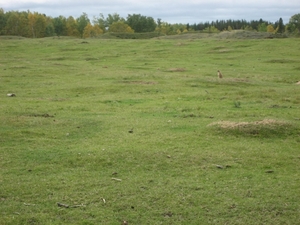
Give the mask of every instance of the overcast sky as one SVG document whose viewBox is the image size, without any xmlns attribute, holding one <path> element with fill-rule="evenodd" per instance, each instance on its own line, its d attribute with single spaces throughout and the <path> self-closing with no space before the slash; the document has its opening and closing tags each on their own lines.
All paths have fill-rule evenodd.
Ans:
<svg viewBox="0 0 300 225">
<path fill-rule="evenodd" d="M 106 18 L 108 14 L 112 14 L 116 13 L 125 18 L 130 14 L 139 14 L 152 17 L 156 20 L 159 18 L 164 22 L 172 23 L 190 23 L 190 24 L 220 20 L 234 19 L 232 20 L 244 19 L 248 21 L 262 19 L 271 22 L 275 22 L 282 18 L 284 23 L 288 23 L 291 16 L 300 13 L 300 0 L 146 0 L 58 0 L 0 0 L 0 8 L 3 8 L 5 12 L 10 11 L 28 11 L 42 13 L 52 17 L 56 17 L 62 15 L 66 17 L 71 16 L 77 18 L 84 12 L 88 14 L 89 18 L 92 20 L 94 16 L 98 17 L 101 12 Z"/>
</svg>

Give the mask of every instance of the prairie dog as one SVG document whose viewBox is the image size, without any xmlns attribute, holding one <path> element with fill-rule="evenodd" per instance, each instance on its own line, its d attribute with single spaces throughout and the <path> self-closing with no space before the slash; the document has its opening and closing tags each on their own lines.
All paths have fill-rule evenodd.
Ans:
<svg viewBox="0 0 300 225">
<path fill-rule="evenodd" d="M 223 78 L 223 77 L 222 73 L 218 70 L 218 76 L 219 78 Z"/>
</svg>

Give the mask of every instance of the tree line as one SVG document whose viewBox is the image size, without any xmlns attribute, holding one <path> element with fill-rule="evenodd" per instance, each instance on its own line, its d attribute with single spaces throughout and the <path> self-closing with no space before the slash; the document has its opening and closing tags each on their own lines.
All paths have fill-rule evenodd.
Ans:
<svg viewBox="0 0 300 225">
<path fill-rule="evenodd" d="M 0 35 L 14 35 L 32 38 L 39 38 L 55 36 L 71 36 L 84 38 L 93 37 L 97 37 L 107 32 L 118 33 L 135 33 L 156 32 L 163 35 L 172 35 L 187 32 L 216 32 L 228 30 L 228 31 L 240 29 L 262 32 L 283 33 L 291 33 L 300 34 L 300 13 L 292 16 L 287 24 L 284 25 L 281 17 L 276 23 L 271 23 L 262 19 L 249 21 L 243 20 L 219 20 L 211 22 L 203 22 L 196 24 L 184 24 L 180 23 L 174 24 L 163 22 L 160 18 L 155 21 L 152 17 L 144 16 L 140 14 L 128 14 L 127 18 L 122 18 L 118 13 L 110 14 L 106 17 L 101 13 L 91 21 L 86 13 L 82 13 L 78 18 L 59 16 L 54 18 L 37 12 L 23 11 L 10 11 L 6 12 L 0 7 Z"/>
</svg>

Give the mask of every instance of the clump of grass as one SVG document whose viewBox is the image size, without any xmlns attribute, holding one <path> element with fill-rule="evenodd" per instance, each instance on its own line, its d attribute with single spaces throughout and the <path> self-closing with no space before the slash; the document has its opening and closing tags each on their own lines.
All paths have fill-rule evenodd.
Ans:
<svg viewBox="0 0 300 225">
<path fill-rule="evenodd" d="M 235 108 L 240 108 L 241 106 L 241 102 L 239 101 L 235 101 L 234 104 Z"/>
</svg>

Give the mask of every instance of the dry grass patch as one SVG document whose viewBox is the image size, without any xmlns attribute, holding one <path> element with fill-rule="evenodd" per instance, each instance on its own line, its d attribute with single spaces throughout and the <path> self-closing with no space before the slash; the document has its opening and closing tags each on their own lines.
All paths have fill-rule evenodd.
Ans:
<svg viewBox="0 0 300 225">
<path fill-rule="evenodd" d="M 246 78 L 228 78 L 227 81 L 232 82 L 241 82 L 244 83 L 242 82 L 249 83 L 250 81 L 250 80 Z"/>
<path fill-rule="evenodd" d="M 226 134 L 241 135 L 251 136 L 270 137 L 277 137 L 275 136 L 281 137 L 285 136 L 292 134 L 295 130 L 292 125 L 292 124 L 288 122 L 271 119 L 265 119 L 260 121 L 246 122 L 242 122 L 224 121 L 214 122 L 208 125 L 210 127 L 214 127 L 218 129 L 218 131 L 223 132 Z"/>
<path fill-rule="evenodd" d="M 272 119 L 263 119 L 265 120 L 250 122 L 242 122 L 224 121 L 214 122 L 208 125 L 209 126 L 217 126 L 221 128 L 228 129 L 234 129 L 246 127 L 253 126 L 279 126 L 288 125 L 288 123 L 286 122 L 276 120 Z"/>
<path fill-rule="evenodd" d="M 183 72 L 187 70 L 184 68 L 171 68 L 166 71 L 171 72 Z"/>
<path fill-rule="evenodd" d="M 185 45 L 185 43 L 179 42 L 174 45 L 176 46 L 181 46 Z"/>
<path fill-rule="evenodd" d="M 153 85 L 157 84 L 157 82 L 149 81 L 127 81 L 129 82 L 125 81 L 123 82 L 129 84 L 145 85 Z"/>
</svg>

